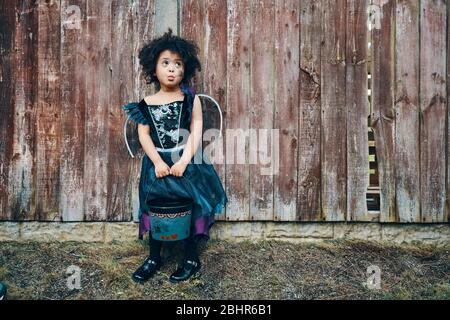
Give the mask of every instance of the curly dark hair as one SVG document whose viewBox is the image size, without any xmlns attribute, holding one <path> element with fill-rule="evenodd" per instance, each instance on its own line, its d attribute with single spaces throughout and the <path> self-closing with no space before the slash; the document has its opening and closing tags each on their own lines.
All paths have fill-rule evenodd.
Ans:
<svg viewBox="0 0 450 320">
<path fill-rule="evenodd" d="M 179 54 L 184 64 L 184 76 L 181 83 L 189 86 L 189 82 L 195 74 L 195 70 L 201 71 L 201 64 L 197 56 L 199 51 L 198 47 L 194 41 L 187 40 L 172 34 L 172 30 L 170 27 L 167 32 L 160 37 L 153 40 L 144 46 L 139 53 L 139 61 L 143 68 L 146 80 L 148 84 L 155 83 L 156 88 L 160 90 L 160 84 L 158 79 L 155 74 L 156 70 L 157 61 L 161 52 L 168 50 Z"/>
</svg>

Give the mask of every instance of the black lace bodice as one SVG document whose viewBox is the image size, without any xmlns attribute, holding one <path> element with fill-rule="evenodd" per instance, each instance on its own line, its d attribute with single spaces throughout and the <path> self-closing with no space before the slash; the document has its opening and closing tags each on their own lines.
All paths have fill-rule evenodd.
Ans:
<svg viewBox="0 0 450 320">
<path fill-rule="evenodd" d="M 183 105 L 183 101 L 175 101 L 170 103 L 161 105 L 148 105 L 147 108 L 151 117 L 153 124 L 157 131 L 153 130 L 154 135 L 150 134 L 154 143 L 156 139 L 163 148 L 171 148 L 175 147 L 180 140 L 180 128 L 182 111 Z"/>
<path fill-rule="evenodd" d="M 130 119 L 134 122 L 150 126 L 150 135 L 156 147 L 167 149 L 182 145 L 186 143 L 190 128 L 194 95 L 186 90 L 184 100 L 174 101 L 167 104 L 157 105 L 148 105 L 143 98 L 140 102 L 132 102 L 127 104 L 122 107 L 127 113 Z"/>
</svg>

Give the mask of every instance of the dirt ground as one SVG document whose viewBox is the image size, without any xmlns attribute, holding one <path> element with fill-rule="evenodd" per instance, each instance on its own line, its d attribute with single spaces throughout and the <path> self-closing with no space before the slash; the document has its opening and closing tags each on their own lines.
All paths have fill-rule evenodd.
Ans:
<svg viewBox="0 0 450 320">
<path fill-rule="evenodd" d="M 203 267 L 199 278 L 184 283 L 172 284 L 167 280 L 182 258 L 182 247 L 178 242 L 163 248 L 163 267 L 156 276 L 143 285 L 132 282 L 131 274 L 142 262 L 148 252 L 148 242 L 138 240 L 133 242 L 109 243 L 22 243 L 6 242 L 0 243 L 0 278 L 8 287 L 8 299 L 226 299 L 450 299 L 450 248 L 438 248 L 427 246 L 399 246 L 370 242 L 329 241 L 318 244 L 297 244 L 273 241 L 253 243 L 249 242 L 235 243 L 211 240 L 200 248 Z M 67 278 L 71 275 L 66 272 L 70 266 L 80 267 L 80 289 L 69 289 Z M 380 286 L 368 283 L 367 270 L 371 265 L 380 270 Z"/>
</svg>

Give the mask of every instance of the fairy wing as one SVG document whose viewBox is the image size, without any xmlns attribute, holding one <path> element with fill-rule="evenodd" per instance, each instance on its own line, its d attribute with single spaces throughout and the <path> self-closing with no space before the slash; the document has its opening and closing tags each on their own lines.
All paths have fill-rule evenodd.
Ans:
<svg viewBox="0 0 450 320">
<path fill-rule="evenodd" d="M 200 100 L 202 108 L 203 124 L 202 134 L 203 148 L 214 142 L 222 136 L 223 116 L 221 108 L 218 102 L 211 96 L 204 94 L 197 94 Z M 137 103 L 130 103 L 122 108 L 127 111 L 128 115 L 126 120 L 125 120 L 123 129 L 124 139 L 127 149 L 131 157 L 134 158 L 141 148 L 138 135 L 137 127 L 137 123 L 141 123 L 146 124 L 146 120 L 139 111 L 137 107 Z"/>
<path fill-rule="evenodd" d="M 139 108 L 139 103 L 133 102 L 122 106 L 122 109 L 126 111 L 127 117 L 124 123 L 123 129 L 124 139 L 127 149 L 131 157 L 134 158 L 141 148 L 141 145 L 139 141 L 138 130 L 138 123 L 147 125 L 148 123 L 144 116 Z"/>
<path fill-rule="evenodd" d="M 132 116 L 128 116 L 124 123 L 124 126 L 123 131 L 125 143 L 128 151 L 131 157 L 134 158 L 141 148 L 141 143 L 140 145 L 139 139 L 137 125 L 134 121 L 130 121 Z"/>
<path fill-rule="evenodd" d="M 205 147 L 219 139 L 222 134 L 223 116 L 221 108 L 218 102 L 212 97 L 208 95 L 204 94 L 197 94 L 200 100 L 202 108 L 203 122 L 203 128 L 202 132 L 203 142 L 203 147 Z"/>
</svg>

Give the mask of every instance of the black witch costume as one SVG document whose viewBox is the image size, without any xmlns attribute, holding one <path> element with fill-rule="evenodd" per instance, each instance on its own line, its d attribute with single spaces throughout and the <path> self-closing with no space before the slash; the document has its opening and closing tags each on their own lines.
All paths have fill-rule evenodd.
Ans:
<svg viewBox="0 0 450 320">
<path fill-rule="evenodd" d="M 219 177 L 209 160 L 203 152 L 202 144 L 201 142 L 196 152 L 201 153 L 200 157 L 201 161 L 194 161 L 199 155 L 193 157 L 181 177 L 170 175 L 160 178 L 156 177 L 154 165 L 146 153 L 143 158 L 139 186 L 139 238 L 142 239 L 145 233 L 150 230 L 149 203 L 162 198 L 173 200 L 184 199 L 188 198 L 193 200 L 191 228 L 191 234 L 194 238 L 203 237 L 209 238 L 209 231 L 215 220 L 215 214 L 220 214 L 228 201 L 226 194 Z M 165 163 L 170 167 L 174 164 L 173 160 L 181 157 L 185 144 L 180 144 L 182 140 L 186 141 L 187 137 L 180 136 L 180 129 L 190 130 L 194 97 L 196 93 L 191 89 L 181 85 L 185 100 L 175 101 L 161 105 L 148 105 L 143 98 L 139 103 L 132 102 L 122 107 L 134 122 L 150 126 L 150 136 L 158 152 Z"/>
</svg>

